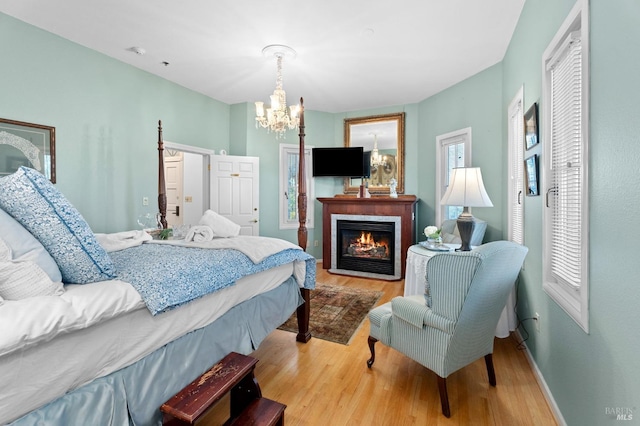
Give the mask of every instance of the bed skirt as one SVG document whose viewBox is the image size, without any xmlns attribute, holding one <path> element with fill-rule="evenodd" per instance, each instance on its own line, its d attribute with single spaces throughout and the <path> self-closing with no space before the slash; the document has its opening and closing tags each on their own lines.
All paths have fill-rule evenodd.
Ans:
<svg viewBox="0 0 640 426">
<path fill-rule="evenodd" d="M 134 364 L 96 380 L 70 392 L 54 401 L 21 417 L 11 424 L 20 426 L 37 424 L 56 425 L 160 425 L 163 421 L 158 407 L 231 351 L 248 354 L 255 350 L 266 336 L 287 320 L 303 301 L 297 282 L 292 277 L 276 288 L 257 296 L 234 307 L 210 325 L 187 334 L 158 349 Z"/>
</svg>

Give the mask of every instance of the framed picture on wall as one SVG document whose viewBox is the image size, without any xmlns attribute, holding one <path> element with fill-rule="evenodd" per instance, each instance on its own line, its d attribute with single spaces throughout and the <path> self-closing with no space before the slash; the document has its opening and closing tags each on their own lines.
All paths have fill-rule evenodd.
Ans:
<svg viewBox="0 0 640 426">
<path fill-rule="evenodd" d="M 0 118 L 0 177 L 14 172 L 21 166 L 33 168 L 47 177 L 52 183 L 56 183 L 55 150 L 55 127 L 4 119 Z"/>
<path fill-rule="evenodd" d="M 527 150 L 531 149 L 534 146 L 539 143 L 538 130 L 538 112 L 537 103 L 534 103 L 527 111 L 524 115 L 525 139 L 525 145 Z"/>
<path fill-rule="evenodd" d="M 526 194 L 528 196 L 539 196 L 539 164 L 538 155 L 534 154 L 525 160 L 525 184 L 527 189 Z"/>
</svg>

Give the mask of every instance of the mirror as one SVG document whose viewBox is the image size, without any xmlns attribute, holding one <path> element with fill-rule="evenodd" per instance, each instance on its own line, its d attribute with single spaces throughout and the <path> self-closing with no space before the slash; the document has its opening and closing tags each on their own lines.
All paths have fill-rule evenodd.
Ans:
<svg viewBox="0 0 640 426">
<path fill-rule="evenodd" d="M 389 194 L 389 186 L 391 179 L 395 179 L 397 183 L 396 189 L 398 194 L 404 194 L 404 112 L 391 114 L 354 118 L 348 118 L 344 120 L 345 147 L 363 147 L 365 153 L 369 153 L 371 157 L 371 177 L 365 180 L 368 184 L 369 192 L 373 195 Z M 362 178 L 345 178 L 345 194 L 358 193 Z"/>
</svg>

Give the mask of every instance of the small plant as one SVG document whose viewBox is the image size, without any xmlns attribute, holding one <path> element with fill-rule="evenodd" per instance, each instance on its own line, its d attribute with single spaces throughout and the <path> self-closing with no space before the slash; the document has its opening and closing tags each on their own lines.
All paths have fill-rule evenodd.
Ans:
<svg viewBox="0 0 640 426">
<path fill-rule="evenodd" d="M 162 229 L 159 234 L 159 239 L 162 240 L 168 240 L 172 235 L 172 229 L 168 228 L 169 229 Z"/>
</svg>

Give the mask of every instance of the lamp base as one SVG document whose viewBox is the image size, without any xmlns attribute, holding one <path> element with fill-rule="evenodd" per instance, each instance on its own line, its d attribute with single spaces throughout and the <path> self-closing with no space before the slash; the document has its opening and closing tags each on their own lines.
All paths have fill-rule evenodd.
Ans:
<svg viewBox="0 0 640 426">
<path fill-rule="evenodd" d="M 473 216 L 468 212 L 468 207 L 464 207 L 463 211 L 460 215 L 457 220 L 457 226 L 460 234 L 461 242 L 461 246 L 457 251 L 470 251 L 471 249 L 470 243 L 474 228 L 475 224 Z"/>
</svg>

